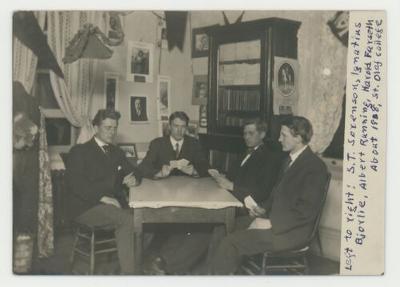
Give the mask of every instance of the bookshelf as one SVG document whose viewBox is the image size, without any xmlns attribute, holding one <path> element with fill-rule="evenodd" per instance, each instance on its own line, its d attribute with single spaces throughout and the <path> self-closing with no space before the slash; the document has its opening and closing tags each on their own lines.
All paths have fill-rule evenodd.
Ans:
<svg viewBox="0 0 400 287">
<path fill-rule="evenodd" d="M 257 117 L 261 118 L 267 122 L 271 128 L 267 136 L 269 140 L 276 139 L 273 126 L 282 116 L 273 114 L 273 92 L 274 70 L 274 57 L 297 59 L 297 33 L 301 23 L 296 21 L 278 18 L 263 19 L 227 25 L 211 27 L 205 30 L 209 36 L 208 93 L 207 119 L 208 125 L 206 134 L 199 135 L 202 144 L 210 150 L 215 150 L 230 153 L 242 153 L 245 148 L 242 138 L 242 126 L 246 120 Z"/>
</svg>

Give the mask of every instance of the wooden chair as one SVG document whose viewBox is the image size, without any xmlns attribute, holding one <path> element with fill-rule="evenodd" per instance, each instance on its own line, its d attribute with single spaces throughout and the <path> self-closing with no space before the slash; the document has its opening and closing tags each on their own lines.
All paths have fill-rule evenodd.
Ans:
<svg viewBox="0 0 400 287">
<path fill-rule="evenodd" d="M 93 275 L 95 273 L 96 263 L 96 256 L 100 254 L 111 254 L 117 252 L 116 239 L 114 233 L 115 230 L 113 226 L 106 225 L 100 226 L 92 226 L 84 224 L 78 222 L 74 222 L 76 228 L 71 256 L 70 259 L 71 269 L 74 274 L 74 265 L 75 255 L 78 254 L 89 261 L 89 269 L 87 274 Z"/>
<path fill-rule="evenodd" d="M 306 244 L 292 249 L 278 252 L 274 251 L 267 251 L 261 254 L 244 258 L 241 268 L 241 272 L 248 275 L 264 275 L 268 272 L 277 272 L 277 274 L 284 273 L 305 274 L 309 274 L 309 266 L 307 258 L 310 251 L 310 246 L 315 238 L 319 247 L 320 254 L 322 255 L 322 247 L 319 234 L 319 229 L 318 229 L 329 187 L 331 177 L 330 173 L 327 178 L 326 184 L 324 189 L 324 193 L 321 206 L 312 231 Z"/>
</svg>

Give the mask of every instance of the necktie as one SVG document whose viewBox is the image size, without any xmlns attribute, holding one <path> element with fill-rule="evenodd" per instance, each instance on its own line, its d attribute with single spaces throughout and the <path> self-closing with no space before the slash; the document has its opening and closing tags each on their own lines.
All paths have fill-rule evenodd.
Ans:
<svg viewBox="0 0 400 287">
<path fill-rule="evenodd" d="M 105 153 L 107 155 L 111 152 L 111 148 L 110 145 L 104 145 L 102 146 Z"/>
<path fill-rule="evenodd" d="M 175 158 L 178 159 L 180 151 L 179 148 L 179 143 L 176 143 L 175 148 Z"/>
</svg>

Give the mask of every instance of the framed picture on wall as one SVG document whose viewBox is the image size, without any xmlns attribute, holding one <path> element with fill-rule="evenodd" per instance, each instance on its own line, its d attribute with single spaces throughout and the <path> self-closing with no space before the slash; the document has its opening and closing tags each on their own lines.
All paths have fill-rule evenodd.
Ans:
<svg viewBox="0 0 400 287">
<path fill-rule="evenodd" d="M 162 136 L 168 136 L 170 133 L 170 128 L 168 120 L 166 121 L 159 121 L 159 134 L 160 138 Z"/>
<path fill-rule="evenodd" d="M 153 65 L 154 45 L 150 43 L 137 42 L 129 41 L 128 46 L 127 53 L 127 81 L 131 81 L 149 83 L 153 83 Z"/>
<path fill-rule="evenodd" d="M 193 80 L 192 100 L 192 104 L 195 105 L 206 105 L 207 103 L 208 94 L 207 75 L 194 75 Z"/>
<path fill-rule="evenodd" d="M 206 57 L 208 56 L 209 46 L 209 38 L 205 31 L 205 28 L 196 28 L 192 29 L 192 58 L 202 57 Z"/>
<path fill-rule="evenodd" d="M 109 109 L 118 110 L 118 101 L 119 87 L 118 89 L 119 83 L 119 78 L 117 74 L 108 72 L 104 72 L 104 93 L 105 103 L 104 105 L 106 109 Z"/>
<path fill-rule="evenodd" d="M 170 109 L 171 87 L 171 81 L 169 77 L 165 76 L 158 76 L 158 95 L 157 99 L 158 113 L 158 120 L 168 120 L 170 113 Z"/>
<path fill-rule="evenodd" d="M 297 114 L 298 98 L 298 61 L 294 59 L 285 58 L 279 57 L 274 57 L 274 81 L 273 86 L 274 92 L 273 107 L 273 111 L 275 115 L 280 115 Z"/>
<path fill-rule="evenodd" d="M 45 120 L 46 134 L 48 146 L 69 146 L 72 144 L 71 139 L 72 127 L 68 120 L 65 118 L 46 118 Z"/>
<path fill-rule="evenodd" d="M 129 158 L 133 158 L 137 159 L 137 152 L 135 143 L 119 143 L 118 146 L 124 151 L 125 155 L 129 160 Z"/>
<path fill-rule="evenodd" d="M 143 96 L 131 96 L 130 99 L 130 121 L 135 123 L 139 123 L 144 122 L 144 123 L 148 122 L 147 103 L 147 97 Z"/>
</svg>

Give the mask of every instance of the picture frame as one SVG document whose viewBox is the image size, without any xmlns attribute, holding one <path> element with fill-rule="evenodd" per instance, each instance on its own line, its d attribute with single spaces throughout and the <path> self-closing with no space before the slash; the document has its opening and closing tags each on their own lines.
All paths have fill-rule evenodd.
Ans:
<svg viewBox="0 0 400 287">
<path fill-rule="evenodd" d="M 192 105 L 205 105 L 207 104 L 208 96 L 208 76 L 206 75 L 194 75 L 193 78 L 192 100 Z"/>
<path fill-rule="evenodd" d="M 191 137 L 198 139 L 199 137 L 199 122 L 197 121 L 189 121 L 187 130 L 186 134 Z"/>
<path fill-rule="evenodd" d="M 118 146 L 122 151 L 124 151 L 126 157 L 131 163 L 136 164 L 136 163 L 138 159 L 138 155 L 136 145 L 135 143 L 119 143 Z"/>
<path fill-rule="evenodd" d="M 65 118 L 61 117 L 46 117 L 45 122 L 45 126 L 47 141 L 49 147 L 54 146 L 70 146 L 72 143 L 72 126 L 69 121 Z"/>
<path fill-rule="evenodd" d="M 167 136 L 170 135 L 170 129 L 169 122 L 168 120 L 166 121 L 159 121 L 159 137 Z"/>
<path fill-rule="evenodd" d="M 104 75 L 104 107 L 107 109 L 118 110 L 119 85 L 119 75 L 115 73 L 109 72 L 105 72 Z"/>
<path fill-rule="evenodd" d="M 153 83 L 153 67 L 154 49 L 154 45 L 151 43 L 138 42 L 132 41 L 128 41 L 127 58 L 127 75 L 126 77 L 127 81 L 131 81 L 147 83 Z"/>
<path fill-rule="evenodd" d="M 192 58 L 205 57 L 207 57 L 209 52 L 209 37 L 206 32 L 206 27 L 201 27 L 203 28 L 193 28 L 192 31 Z"/>
<path fill-rule="evenodd" d="M 148 114 L 147 109 L 148 105 L 147 98 L 146 96 L 131 96 L 130 99 L 130 122 L 133 123 L 147 123 L 148 121 Z"/>
<path fill-rule="evenodd" d="M 273 87 L 274 91 L 273 95 L 273 110 L 274 114 L 279 115 L 296 115 L 298 106 L 298 61 L 294 59 L 285 58 L 281 57 L 274 57 L 274 76 Z"/>
<path fill-rule="evenodd" d="M 158 78 L 157 104 L 158 116 L 158 120 L 168 121 L 169 116 L 171 113 L 170 105 L 171 101 L 171 81 L 170 77 L 166 76 L 161 76 L 161 74 Z"/>
</svg>

